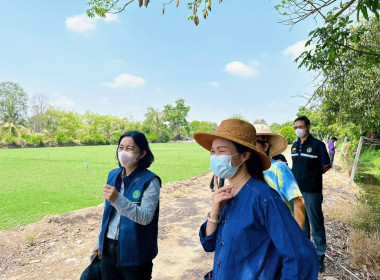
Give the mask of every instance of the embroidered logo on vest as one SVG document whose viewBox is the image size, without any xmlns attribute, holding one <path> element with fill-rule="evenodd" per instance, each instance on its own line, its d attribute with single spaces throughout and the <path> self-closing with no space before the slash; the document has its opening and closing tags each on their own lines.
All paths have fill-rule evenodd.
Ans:
<svg viewBox="0 0 380 280">
<path fill-rule="evenodd" d="M 308 153 L 311 153 L 312 152 L 312 148 L 310 146 L 307 150 Z"/>
<path fill-rule="evenodd" d="M 133 197 L 134 199 L 138 199 L 140 196 L 140 192 L 141 191 L 137 190 L 133 192 Z"/>
</svg>

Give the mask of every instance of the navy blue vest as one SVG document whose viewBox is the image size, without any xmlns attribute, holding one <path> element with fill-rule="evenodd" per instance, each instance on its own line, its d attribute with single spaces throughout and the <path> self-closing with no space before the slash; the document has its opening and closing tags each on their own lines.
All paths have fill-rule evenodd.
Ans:
<svg viewBox="0 0 380 280">
<path fill-rule="evenodd" d="M 318 156 L 319 143 L 320 141 L 316 139 L 309 135 L 302 145 L 302 147 L 300 150 L 300 139 L 294 142 L 291 149 L 291 153 L 293 164 L 291 169 L 293 173 L 301 191 L 304 192 L 310 192 L 315 193 L 322 192 L 322 169 L 319 157 Z"/>
<path fill-rule="evenodd" d="M 153 219 L 148 225 L 141 225 L 121 215 L 119 227 L 118 266 L 136 266 L 150 262 L 154 259 L 158 252 L 157 240 L 158 232 L 159 205 L 158 204 Z M 161 181 L 159 177 L 149 170 L 136 168 L 131 174 L 123 179 L 124 185 L 124 196 L 129 200 L 140 205 L 143 192 L 149 185 L 152 180 L 156 177 Z M 110 202 L 106 200 L 102 220 L 102 228 L 99 237 L 99 249 L 103 254 L 103 247 L 108 225 L 113 208 Z M 114 186 L 120 193 L 121 183 L 121 177 L 122 167 L 111 171 L 108 176 L 107 184 Z"/>
</svg>

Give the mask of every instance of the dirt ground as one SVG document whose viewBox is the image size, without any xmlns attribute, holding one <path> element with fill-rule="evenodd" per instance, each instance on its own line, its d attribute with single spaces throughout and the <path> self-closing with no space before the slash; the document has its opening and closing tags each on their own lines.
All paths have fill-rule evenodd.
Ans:
<svg viewBox="0 0 380 280">
<path fill-rule="evenodd" d="M 39 222 L 7 231 L 0 231 L 0 279 L 79 279 L 81 273 L 89 263 L 89 251 L 95 244 L 103 206 L 99 206 L 79 210 L 63 215 L 49 215 Z M 154 261 L 153 280 L 190 279 L 201 279 L 204 274 L 212 268 L 213 254 L 205 253 L 200 244 L 198 234 L 199 228 L 211 206 L 211 193 L 208 186 L 211 178 L 211 173 L 184 181 L 171 183 L 162 187 L 162 192 L 160 200 L 159 241 L 159 253 Z M 319 276 L 319 280 L 354 279 L 339 266 L 341 264 L 353 271 L 359 279 L 374 279 L 367 273 L 350 268 L 350 263 L 343 252 L 347 246 L 347 229 L 343 224 L 326 219 L 326 226 L 328 242 L 326 265 L 326 271 Z M 328 180 L 336 172 L 332 171 L 325 176 Z M 332 191 L 327 184 L 326 189 Z M 325 203 L 329 203 L 328 196 Z"/>
</svg>

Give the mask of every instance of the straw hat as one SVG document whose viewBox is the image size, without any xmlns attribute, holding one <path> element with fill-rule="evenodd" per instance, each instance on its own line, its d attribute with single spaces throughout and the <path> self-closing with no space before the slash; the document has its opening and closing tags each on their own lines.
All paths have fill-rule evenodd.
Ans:
<svg viewBox="0 0 380 280">
<path fill-rule="evenodd" d="M 221 138 L 236 142 L 237 143 L 249 148 L 258 155 L 262 163 L 263 169 L 265 170 L 269 168 L 271 164 L 268 156 L 257 147 L 256 146 L 256 131 L 253 125 L 245 121 L 238 119 L 228 119 L 222 121 L 217 130 L 215 134 L 211 134 L 207 133 L 199 132 L 194 133 L 193 137 L 199 145 L 206 149 L 210 151 L 214 139 Z"/>
<path fill-rule="evenodd" d="M 256 124 L 254 125 L 256 130 L 257 136 L 262 136 L 265 140 L 269 142 L 270 147 L 270 151 L 269 156 L 271 158 L 285 151 L 288 145 L 286 138 L 280 135 L 272 133 L 267 125 L 261 124 Z"/>
</svg>

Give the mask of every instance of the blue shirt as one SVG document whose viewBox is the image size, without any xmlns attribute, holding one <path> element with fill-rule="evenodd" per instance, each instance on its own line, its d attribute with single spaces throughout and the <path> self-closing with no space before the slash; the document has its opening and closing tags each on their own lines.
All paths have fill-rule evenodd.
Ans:
<svg viewBox="0 0 380 280">
<path fill-rule="evenodd" d="M 302 197 L 302 195 L 295 178 L 289 167 L 283 162 L 271 159 L 271 165 L 269 169 L 263 171 L 265 181 L 269 186 L 277 191 L 284 202 L 288 205 L 289 209 L 294 210 L 290 202 L 293 198 Z"/>
<path fill-rule="evenodd" d="M 201 226 L 199 235 L 204 250 L 208 252 L 214 252 L 213 279 L 222 280 L 247 280 L 252 279 L 261 280 L 289 279 L 294 280 L 298 279 L 311 280 L 318 278 L 318 260 L 314 245 L 307 239 L 285 204 L 275 190 L 271 189 L 265 182 L 250 178 L 235 197 L 227 202 L 221 213 L 221 220 L 216 231 L 209 236 L 205 236 L 207 221 Z"/>
<path fill-rule="evenodd" d="M 322 167 L 326 167 L 324 166 L 330 165 L 330 160 L 326 147 L 324 143 L 320 141 L 318 145 L 318 159 L 320 160 L 321 166 Z M 299 147 L 298 156 L 300 156 L 302 149 L 302 144 L 300 138 L 296 138 L 298 139 L 295 141 L 299 142 Z"/>
</svg>

